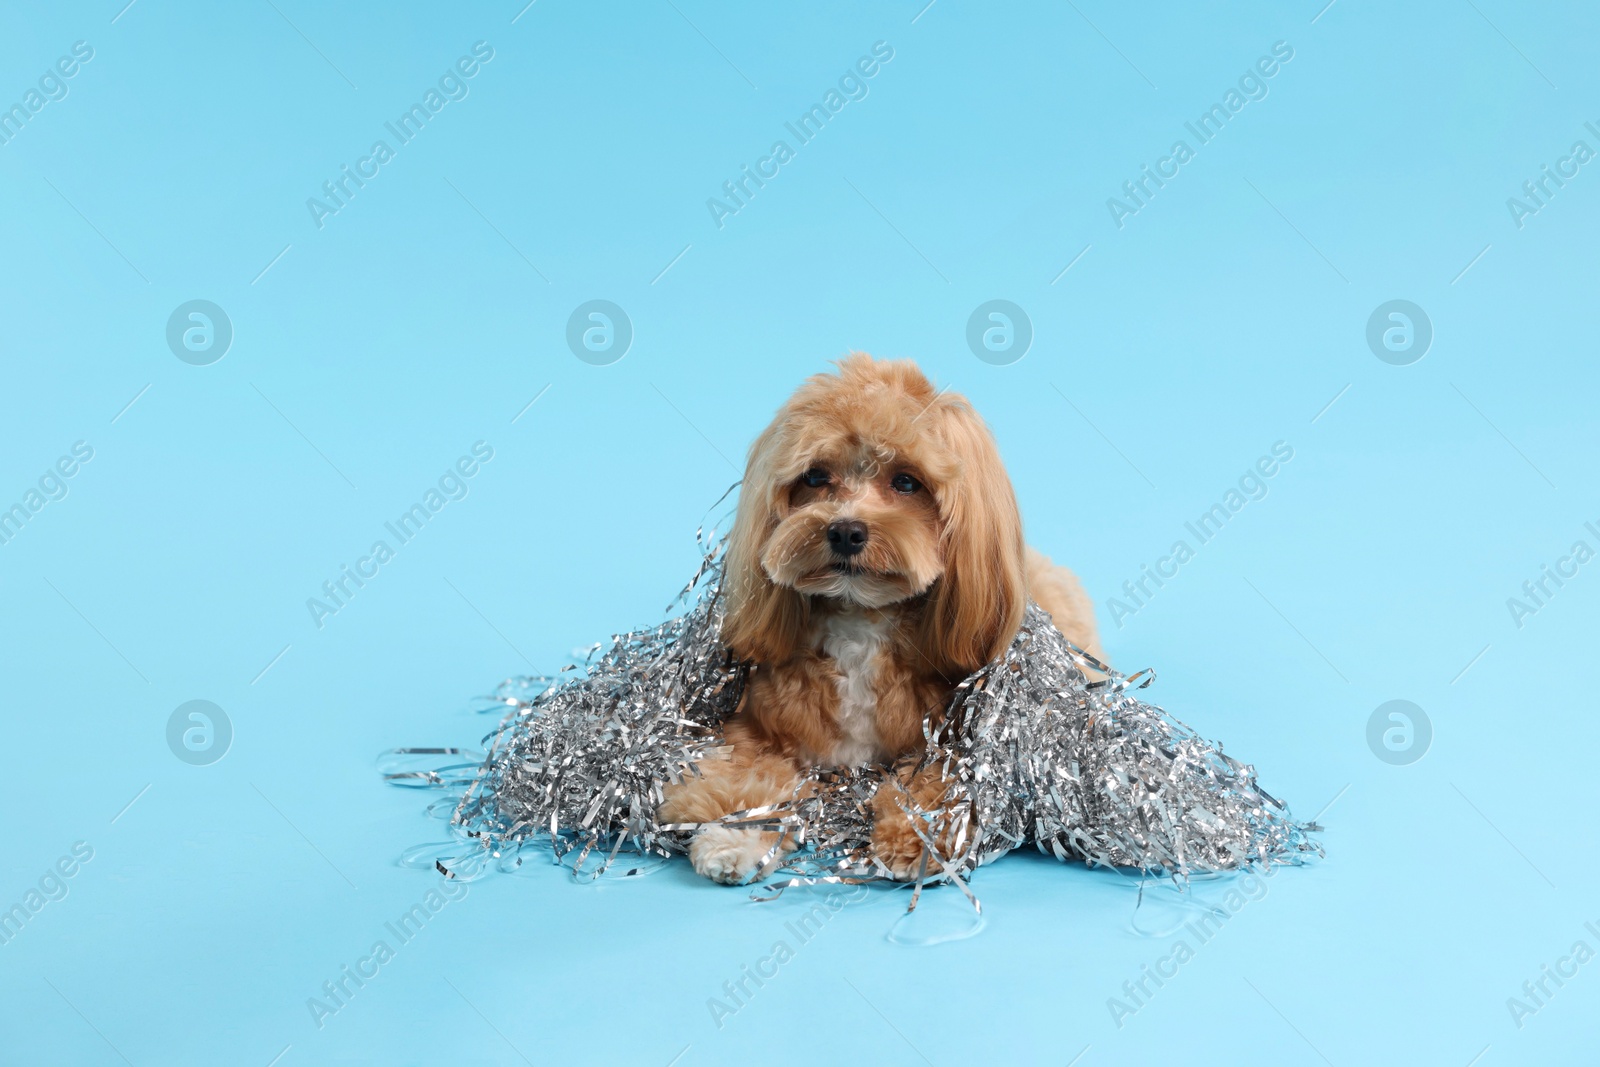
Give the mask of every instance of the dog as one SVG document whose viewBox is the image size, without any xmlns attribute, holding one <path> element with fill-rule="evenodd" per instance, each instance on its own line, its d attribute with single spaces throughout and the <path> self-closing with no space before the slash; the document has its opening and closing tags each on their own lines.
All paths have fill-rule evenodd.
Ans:
<svg viewBox="0 0 1600 1067">
<path fill-rule="evenodd" d="M 873 800 L 872 852 L 895 879 L 914 879 L 924 864 L 924 846 L 903 807 L 910 800 L 927 812 L 943 803 L 947 787 L 936 767 L 918 768 L 926 714 L 938 722 L 958 682 L 1003 652 L 1016 636 L 1030 597 L 1077 647 L 1099 657 L 1093 606 L 1074 575 L 1024 544 L 1018 505 L 992 435 L 965 397 L 935 389 L 915 364 L 855 353 L 801 385 L 751 447 L 724 562 L 722 638 L 732 655 L 752 666 L 745 692 L 723 735 L 731 754 L 701 761 L 681 782 L 666 784 L 657 817 L 664 823 L 702 823 L 802 796 L 812 768 L 880 766 L 889 769 Z M 693 870 L 723 884 L 743 884 L 795 844 L 772 830 L 703 825 L 689 841 Z M 952 814 L 939 842 L 960 840 L 964 830 Z"/>
</svg>

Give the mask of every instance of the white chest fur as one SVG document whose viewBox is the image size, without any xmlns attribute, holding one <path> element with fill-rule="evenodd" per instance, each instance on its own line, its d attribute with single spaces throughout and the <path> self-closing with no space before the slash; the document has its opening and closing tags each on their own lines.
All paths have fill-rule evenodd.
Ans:
<svg viewBox="0 0 1600 1067">
<path fill-rule="evenodd" d="M 881 758 L 881 748 L 876 729 L 876 686 L 880 657 L 889 633 L 890 621 L 884 618 L 872 619 L 863 614 L 841 614 L 828 617 L 822 631 L 822 650 L 831 658 L 838 673 L 837 684 L 839 700 L 835 717 L 840 735 L 829 760 L 835 766 L 862 766 Z"/>
</svg>

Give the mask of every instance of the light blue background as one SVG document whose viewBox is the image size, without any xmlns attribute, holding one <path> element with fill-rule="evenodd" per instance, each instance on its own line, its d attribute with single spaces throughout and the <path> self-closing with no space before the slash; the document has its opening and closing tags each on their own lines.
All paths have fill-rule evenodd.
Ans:
<svg viewBox="0 0 1600 1067">
<path fill-rule="evenodd" d="M 1600 962 L 1590 962 L 1519 1030 L 1505 1002 L 1596 925 L 1594 635 L 1600 576 L 1592 563 L 1519 629 L 1505 603 L 1597 521 L 1594 319 L 1600 176 L 1590 164 L 1519 230 L 1505 202 L 1600 120 L 1592 7 L 1507 2 L 1161 5 L 793 4 L 496 2 L 467 8 L 112 2 L 11 7 L 0 19 L 0 103 L 15 101 L 79 39 L 95 56 L 1 151 L 0 505 L 10 506 L 79 439 L 95 457 L 0 553 L 5 821 L 0 907 L 17 902 L 76 840 L 95 855 L 0 953 L 5 1063 L 241 1063 L 795 1062 L 844 1056 L 895 1062 L 1440 1063 L 1576 1062 L 1594 1055 Z M 510 673 L 552 669 L 615 629 L 654 622 L 695 563 L 694 531 L 754 436 L 797 382 L 851 349 L 911 358 L 976 404 L 999 436 L 1034 544 L 1077 569 L 1098 602 L 1109 655 L 1123 668 L 1158 667 L 1154 698 L 1247 761 L 1305 818 L 1325 809 L 1327 861 L 1281 874 L 1119 1029 L 1106 1000 L 1171 949 L 1118 878 L 1018 854 L 978 875 L 988 928 L 972 939 L 915 949 L 886 941 L 905 895 L 885 890 L 845 909 L 720 1030 L 706 1006 L 810 904 L 797 894 L 760 907 L 675 865 L 651 877 L 580 888 L 553 867 L 474 883 L 320 1030 L 305 1005 L 435 881 L 396 857 L 440 835 L 418 795 L 381 784 L 373 756 L 390 745 L 472 743 L 489 725 L 471 700 Z M 469 486 L 320 630 L 305 605 L 479 439 L 496 451 Z M 705 203 L 881 39 L 895 57 L 740 213 L 718 229 Z M 1106 201 L 1281 39 L 1295 58 L 1121 230 Z M 315 227 L 305 204 L 480 39 L 495 57 L 338 215 Z M 1148 605 L 1117 627 L 1106 604 L 1279 439 L 1295 457 Z M 993 297 L 1024 306 L 1037 335 L 1020 363 L 991 367 L 965 347 L 967 315 Z M 567 315 L 596 297 L 625 307 L 637 336 L 620 363 L 591 367 L 565 347 Z M 186 766 L 166 748 L 167 716 L 197 697 L 225 707 L 236 735 L 220 763 Z M 1366 347 L 1367 316 L 1395 297 L 1426 308 L 1436 337 L 1420 363 L 1391 367 Z M 173 308 L 200 297 L 227 309 L 236 338 L 213 366 L 180 363 L 163 338 Z M 1395 697 L 1423 706 L 1436 736 L 1421 762 L 1391 767 L 1366 746 L 1368 715 Z M 960 920 L 958 898 L 931 895 L 927 925 Z"/>
</svg>

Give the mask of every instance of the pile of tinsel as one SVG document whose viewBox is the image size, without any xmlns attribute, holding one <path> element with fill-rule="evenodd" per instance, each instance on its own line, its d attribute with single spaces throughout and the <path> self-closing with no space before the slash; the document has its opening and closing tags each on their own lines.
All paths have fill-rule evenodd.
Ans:
<svg viewBox="0 0 1600 1067">
<path fill-rule="evenodd" d="M 1150 672 L 1121 676 L 1071 645 L 1037 606 L 1030 606 L 1022 627 L 1004 655 L 961 682 L 944 713 L 925 722 L 928 764 L 937 764 L 950 787 L 942 804 L 923 812 L 883 769 L 817 770 L 810 796 L 725 817 L 723 824 L 790 831 L 804 846 L 788 856 L 772 855 L 760 874 L 772 893 L 793 885 L 889 878 L 870 848 L 872 795 L 880 788 L 896 789 L 930 855 L 916 881 L 953 883 L 971 896 L 964 879 L 977 867 L 1028 843 L 1062 860 L 1166 873 L 1181 881 L 1191 873 L 1233 869 L 1248 864 L 1297 863 L 1323 852 L 1311 836 L 1319 827 L 1294 821 L 1285 805 L 1260 788 L 1252 769 L 1162 711 L 1132 695 L 1154 680 Z M 447 876 L 495 860 L 503 868 L 531 847 L 547 848 L 575 871 L 598 876 L 623 853 L 683 853 L 696 826 L 658 823 L 663 784 L 694 773 L 694 763 L 723 756 L 719 726 L 736 710 L 750 666 L 732 660 L 720 642 L 719 560 L 713 548 L 684 592 L 688 611 L 656 627 L 615 636 L 609 649 L 566 681 L 520 678 L 502 684 L 495 699 L 511 709 L 489 741 L 486 761 L 470 777 L 444 770 L 400 771 L 386 776 L 401 784 L 466 785 L 451 820 L 468 849 L 438 866 Z M 451 749 L 403 749 L 402 753 L 447 753 Z"/>
</svg>

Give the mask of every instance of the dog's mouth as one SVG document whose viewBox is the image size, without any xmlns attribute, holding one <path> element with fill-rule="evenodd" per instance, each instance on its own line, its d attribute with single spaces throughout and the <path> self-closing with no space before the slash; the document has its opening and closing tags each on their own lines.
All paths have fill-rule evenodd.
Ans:
<svg viewBox="0 0 1600 1067">
<path fill-rule="evenodd" d="M 880 582 L 892 582 L 896 576 L 892 573 L 864 566 L 860 562 L 847 560 L 833 560 L 818 565 L 795 582 L 795 586 L 805 592 L 823 592 L 831 588 L 841 592 L 847 588 L 854 588 Z"/>
<path fill-rule="evenodd" d="M 787 584 L 801 594 L 846 601 L 879 609 L 920 593 L 904 574 L 895 570 L 870 568 L 853 561 L 835 559 L 825 562 Z"/>
</svg>

